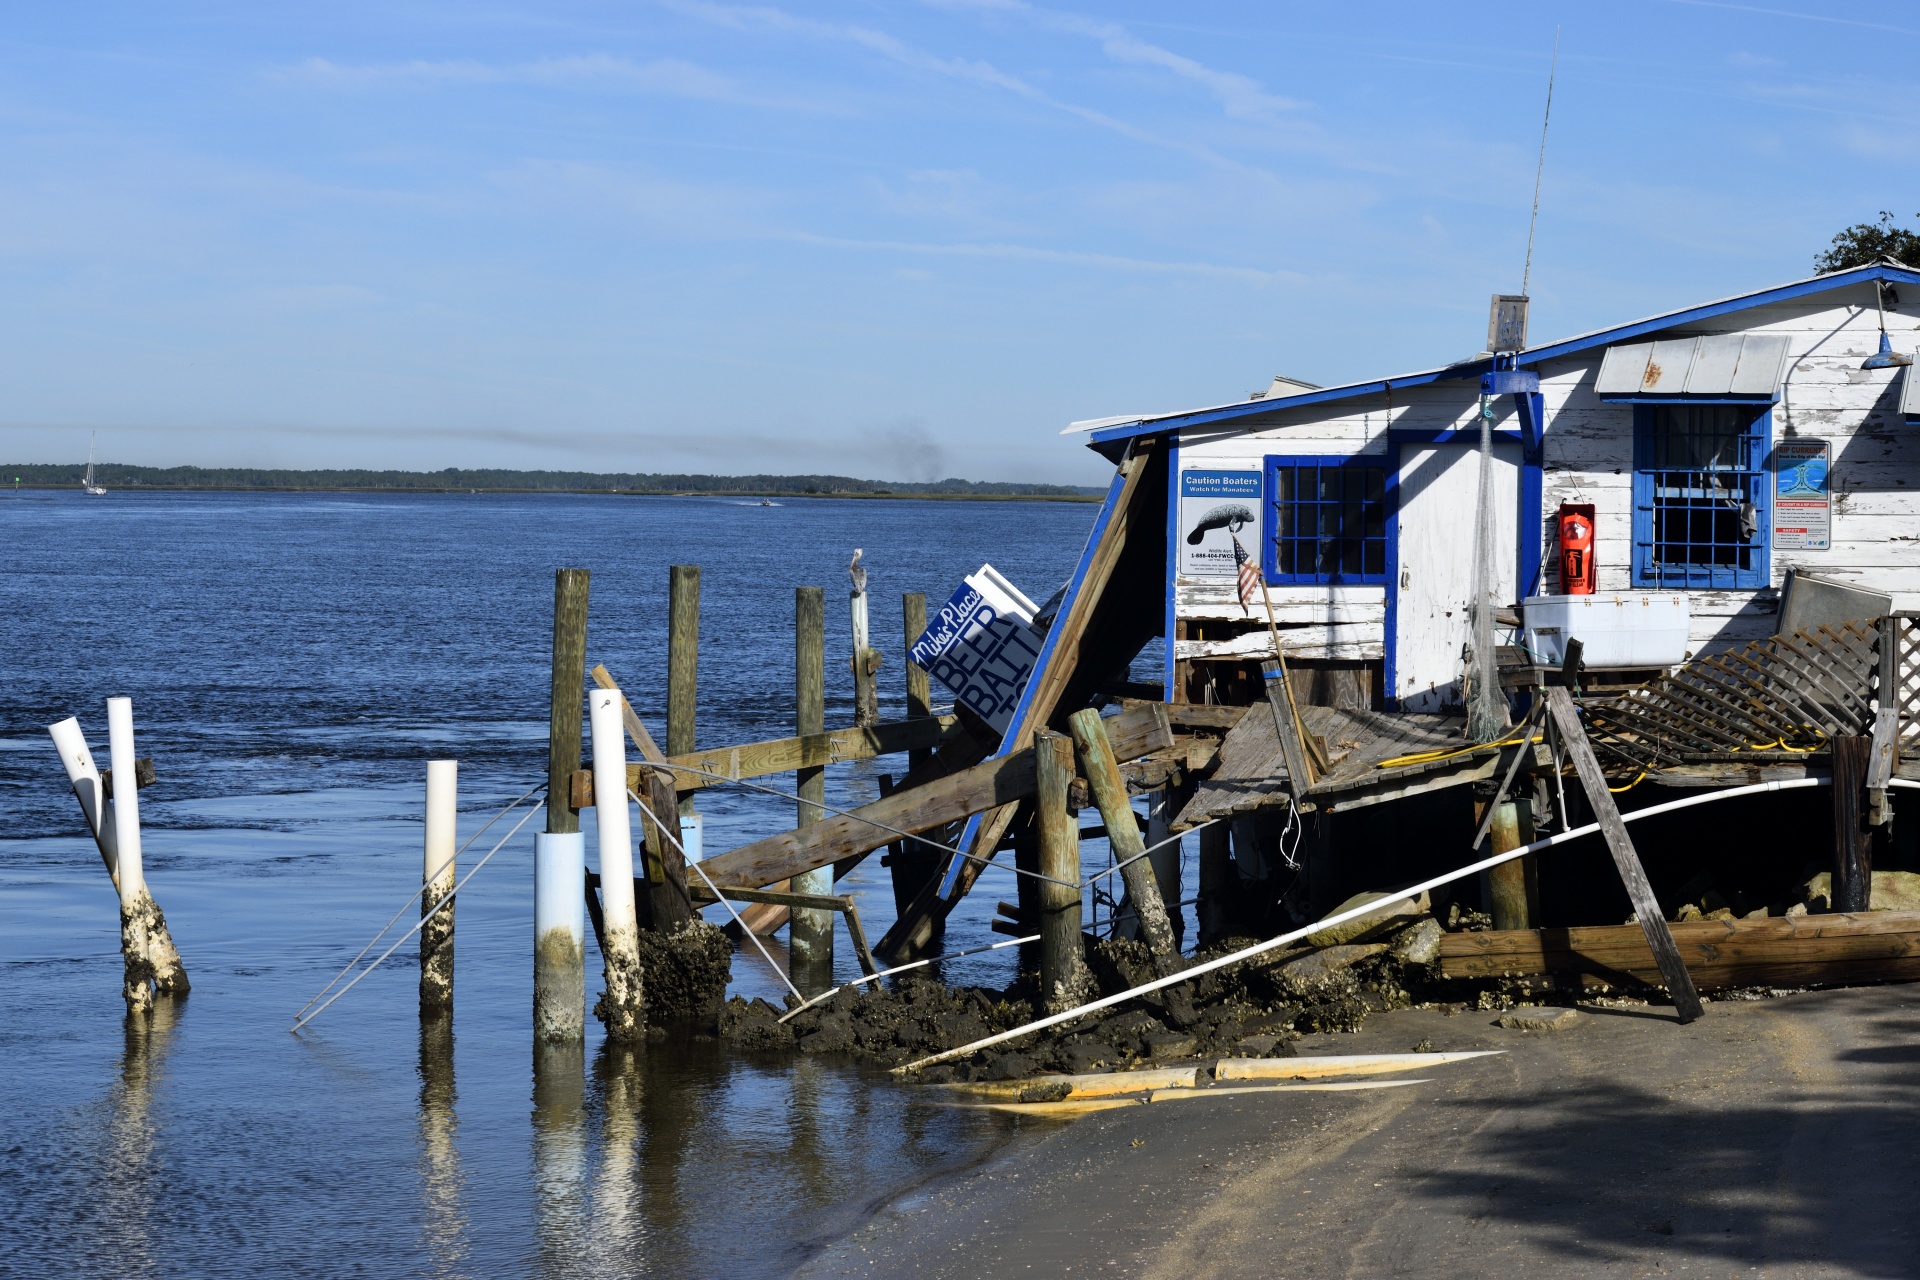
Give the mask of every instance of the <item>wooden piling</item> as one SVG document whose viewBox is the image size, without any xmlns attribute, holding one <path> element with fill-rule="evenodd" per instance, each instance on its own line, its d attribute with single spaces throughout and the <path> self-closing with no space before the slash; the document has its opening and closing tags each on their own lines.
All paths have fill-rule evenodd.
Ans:
<svg viewBox="0 0 1920 1280">
<path fill-rule="evenodd" d="M 1038 871 L 1049 879 L 1039 880 L 1042 991 L 1047 1013 L 1077 1007 L 1092 995 L 1092 982 L 1085 963 L 1082 917 L 1081 868 L 1078 815 L 1070 798 L 1075 772 L 1072 740 L 1063 735 L 1044 731 L 1036 735 L 1036 822 L 1039 848 Z"/>
<path fill-rule="evenodd" d="M 697 671 L 699 637 L 700 567 L 691 565 L 677 565 L 670 568 L 670 602 L 668 647 L 667 714 L 665 751 L 668 756 L 686 755 L 696 750 Z M 691 814 L 694 808 L 693 798 L 689 796 L 680 801 L 680 813 Z"/>
<path fill-rule="evenodd" d="M 580 768 L 589 584 L 588 570 L 563 568 L 556 571 L 552 653 L 550 711 L 549 776 L 546 804 L 546 832 L 567 833 L 579 831 L 578 811 L 569 805 L 571 775 Z"/>
<path fill-rule="evenodd" d="M 867 572 L 860 563 L 862 552 L 857 548 L 850 571 L 853 584 L 850 594 L 851 661 L 855 692 L 854 722 L 856 727 L 869 727 L 879 723 L 876 677 L 881 655 L 870 647 L 868 597 L 865 587 Z"/>
<path fill-rule="evenodd" d="M 1488 872 L 1493 928 L 1497 930 L 1529 929 L 1533 927 L 1527 890 L 1525 859 L 1516 859 L 1491 868 Z M 1514 801 L 1505 801 L 1495 806 L 1489 833 L 1492 853 L 1505 853 L 1522 846 L 1518 808 Z"/>
<path fill-rule="evenodd" d="M 825 732 L 825 595 L 822 587 L 796 588 L 795 672 L 796 732 L 802 735 Z M 795 981 L 807 995 L 832 983 L 833 913 L 804 907 L 793 912 L 790 930 L 790 961 Z M 825 786 L 824 767 L 796 770 L 797 826 L 804 827 L 824 819 Z M 826 896 L 832 893 L 833 868 L 829 864 L 791 879 L 792 892 Z"/>
<path fill-rule="evenodd" d="M 1862 736 L 1837 736 L 1829 739 L 1832 758 L 1832 802 L 1833 852 L 1831 911 L 1843 913 L 1865 912 L 1871 909 L 1871 829 L 1865 821 L 1865 791 L 1872 750 L 1872 739 Z"/>
<path fill-rule="evenodd" d="M 1165 905 L 1148 859 L 1141 856 L 1146 849 L 1106 729 L 1097 710 L 1089 708 L 1073 713 L 1068 722 L 1092 799 L 1101 813 L 1114 857 L 1123 864 L 1120 873 L 1140 924 L 1140 933 L 1162 977 L 1179 969 L 1178 948 Z M 1181 1024 L 1191 1023 L 1194 1016 L 1190 997 L 1183 987 L 1168 988 L 1164 997 L 1168 1009 Z"/>
<path fill-rule="evenodd" d="M 634 1041 L 644 1036 L 644 987 L 638 947 L 638 925 L 633 872 L 633 849 L 626 780 L 625 737 L 620 690 L 596 689 L 589 694 L 604 929 L 602 944 L 606 990 L 595 1010 L 605 1025 L 609 1040 Z"/>
<path fill-rule="evenodd" d="M 1171 822 L 1184 801 L 1176 797 L 1173 788 L 1163 787 L 1150 793 L 1147 798 L 1148 817 L 1147 847 L 1155 849 L 1147 859 L 1153 870 L 1155 883 L 1167 911 L 1177 950 L 1184 944 L 1184 919 L 1180 906 L 1182 899 L 1182 841 L 1167 842 L 1172 836 Z"/>
<path fill-rule="evenodd" d="M 928 845 L 915 841 L 905 841 L 895 846 L 889 857 L 894 895 L 898 913 L 904 913 L 939 870 L 940 851 Z M 912 720 L 932 717 L 930 679 L 928 673 L 910 660 L 903 660 L 905 675 L 906 719 Z M 926 597 L 920 593 L 905 593 L 902 598 L 905 646 L 902 655 L 909 652 L 925 632 L 927 624 Z M 934 758 L 933 748 L 920 748 L 908 752 L 909 772 L 920 770 Z M 929 838 L 939 840 L 948 833 L 936 830 Z"/>
<path fill-rule="evenodd" d="M 1217 821 L 1199 831 L 1198 884 L 1198 945 L 1203 948 L 1228 935 L 1231 928 L 1233 899 L 1238 879 L 1232 860 L 1230 823 Z"/>
<path fill-rule="evenodd" d="M 455 903 L 445 902 L 452 894 L 455 882 L 455 857 L 457 841 L 457 761 L 433 760 L 427 763 L 423 852 L 422 926 L 419 935 L 419 1006 L 423 1019 L 450 1012 L 453 1003 Z"/>
</svg>

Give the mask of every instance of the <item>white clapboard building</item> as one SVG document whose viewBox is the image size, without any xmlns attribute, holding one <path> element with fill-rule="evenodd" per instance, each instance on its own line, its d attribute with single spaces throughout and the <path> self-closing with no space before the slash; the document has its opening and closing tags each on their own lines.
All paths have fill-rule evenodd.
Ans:
<svg viewBox="0 0 1920 1280">
<path fill-rule="evenodd" d="M 1166 488 L 1165 677 L 1171 702 L 1247 701 L 1221 683 L 1250 680 L 1271 647 L 1261 602 L 1246 610 L 1236 595 L 1235 539 L 1261 568 L 1291 661 L 1323 675 L 1332 697 L 1410 711 L 1455 710 L 1459 700 L 1481 490 L 1480 423 L 1484 407 L 1492 415 L 1496 592 L 1503 609 L 1560 592 L 1557 558 L 1561 504 L 1592 505 L 1597 591 L 1586 615 L 1593 630 L 1681 627 L 1636 665 L 1670 665 L 1772 634 L 1789 571 L 1888 595 L 1897 609 L 1920 608 L 1920 400 L 1913 371 L 1897 361 L 1920 339 L 1920 272 L 1888 260 L 1555 341 L 1439 368 L 1329 388 L 1281 378 L 1251 399 L 1174 414 L 1074 424 L 1116 462 L 1149 449 L 1166 461 L 1152 473 Z M 1501 640 L 1527 649 L 1551 642 L 1511 625 Z"/>
</svg>

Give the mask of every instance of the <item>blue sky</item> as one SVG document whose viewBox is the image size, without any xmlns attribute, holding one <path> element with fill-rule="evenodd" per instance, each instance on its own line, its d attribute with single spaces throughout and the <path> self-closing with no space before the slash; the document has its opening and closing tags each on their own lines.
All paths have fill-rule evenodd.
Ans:
<svg viewBox="0 0 1920 1280">
<path fill-rule="evenodd" d="M 1072 419 L 1237 400 L 1282 372 L 1322 384 L 1427 366 L 1480 349 L 1489 293 L 1519 289 L 1550 49 L 1562 42 L 1532 278 L 1536 340 L 1802 276 L 1836 229 L 1890 208 L 1910 225 L 1920 207 L 1916 14 L 1895 6 L 1617 0 L 1599 5 L 1122 4 L 1091 10 L 1018 3 L 398 3 L 14 6 L 0 43 L 0 462 L 77 460 L 97 428 L 102 458 L 156 464 L 822 471 L 911 480 L 938 476 L 1099 482 L 1106 465 L 1058 432 Z"/>
</svg>

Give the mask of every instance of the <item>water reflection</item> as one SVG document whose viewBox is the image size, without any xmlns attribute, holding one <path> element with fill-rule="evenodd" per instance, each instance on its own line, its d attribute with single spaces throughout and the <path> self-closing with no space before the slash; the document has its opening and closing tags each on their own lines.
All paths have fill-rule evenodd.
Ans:
<svg viewBox="0 0 1920 1280">
<path fill-rule="evenodd" d="M 645 1094 L 644 1049 L 606 1042 L 597 1056 L 595 1070 L 602 1110 L 600 1163 L 594 1186 L 590 1251 L 594 1275 L 632 1275 L 645 1266 L 647 1226 L 639 1170 L 643 1104 Z"/>
<path fill-rule="evenodd" d="M 99 1190 L 104 1238 L 97 1241 L 111 1260 L 111 1271 L 128 1274 L 150 1274 L 159 1267 L 152 1240 L 166 1225 L 154 1212 L 154 1206 L 170 1198 L 157 1150 L 159 1125 L 154 1116 L 153 1098 L 182 1002 L 161 996 L 147 1011 L 126 1014 L 123 1024 L 123 1048 L 119 1086 L 113 1091 L 109 1136 Z"/>
<path fill-rule="evenodd" d="M 537 1269 L 542 1277 L 564 1277 L 579 1274 L 576 1258 L 587 1237 L 585 1174 L 587 1153 L 584 1098 L 584 1044 L 578 1041 L 556 1044 L 535 1040 L 533 1064 L 533 1172 Z"/>
<path fill-rule="evenodd" d="M 420 1023 L 419 1064 L 420 1087 L 418 1113 L 420 1183 L 423 1201 L 422 1224 L 432 1275 L 461 1276 L 468 1252 L 468 1228 L 464 1208 L 464 1179 L 457 1147 L 456 1092 L 453 1056 L 454 1039 L 451 1013 L 423 1016 Z"/>
</svg>

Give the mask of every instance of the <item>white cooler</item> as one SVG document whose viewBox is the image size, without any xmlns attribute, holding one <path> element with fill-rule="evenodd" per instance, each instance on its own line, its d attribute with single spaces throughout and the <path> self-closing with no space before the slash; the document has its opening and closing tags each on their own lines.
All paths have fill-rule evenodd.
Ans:
<svg viewBox="0 0 1920 1280">
<path fill-rule="evenodd" d="M 1640 668 L 1677 666 L 1685 661 L 1688 653 L 1690 612 L 1687 595 L 1675 592 L 1633 591 L 1584 595 L 1554 595 L 1530 597 L 1522 601 L 1525 644 L 1541 663 L 1556 665 L 1563 661 L 1568 639 L 1582 641 L 1584 665 L 1591 668 Z"/>
</svg>

